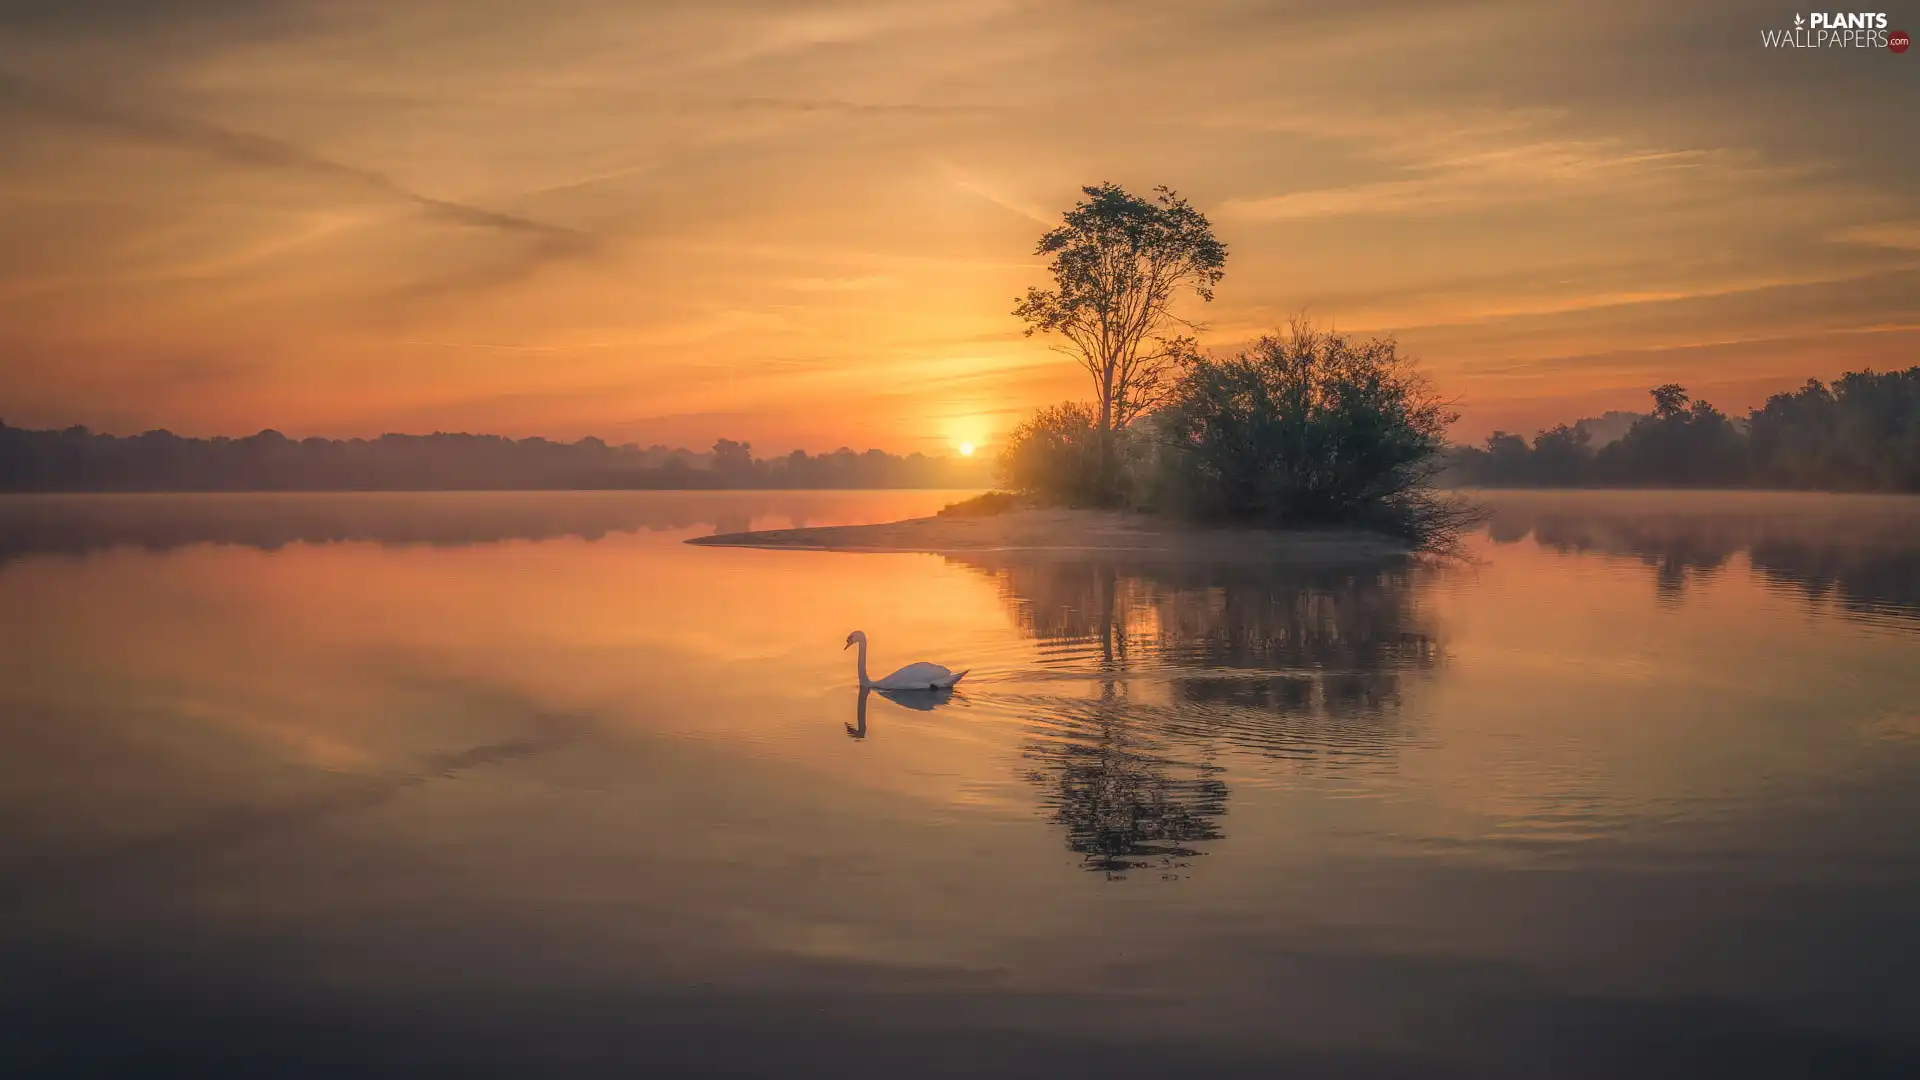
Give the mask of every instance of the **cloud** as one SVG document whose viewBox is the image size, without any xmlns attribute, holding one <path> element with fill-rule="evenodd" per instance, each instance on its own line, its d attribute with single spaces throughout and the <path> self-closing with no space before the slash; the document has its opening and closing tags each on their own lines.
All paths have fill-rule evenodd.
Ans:
<svg viewBox="0 0 1920 1080">
<path fill-rule="evenodd" d="M 796 278 L 785 282 L 786 288 L 804 292 L 858 292 L 899 288 L 901 283 L 898 279 L 884 276 L 866 275 L 851 277 L 814 277 Z"/>
<path fill-rule="evenodd" d="M 123 137 L 188 151 L 240 166 L 301 174 L 412 204 L 433 218 L 455 224 L 537 236 L 547 242 L 552 255 L 583 250 L 590 244 L 588 235 L 565 227 L 465 203 L 429 196 L 408 188 L 377 171 L 338 162 L 279 139 L 253 133 L 236 131 L 187 117 L 177 116 L 70 94 L 0 72 L 0 107 L 62 122 L 117 134 Z"/>
<path fill-rule="evenodd" d="M 1057 216 L 1051 217 L 1038 207 L 1027 201 L 1004 190 L 1003 186 L 980 177 L 964 173 L 952 165 L 940 162 L 940 168 L 953 186 L 986 201 L 991 204 L 1044 226 L 1051 228 L 1060 224 Z"/>
<path fill-rule="evenodd" d="M 719 98 L 710 102 L 697 102 L 724 108 L 749 111 L 761 110 L 807 114 L 830 113 L 859 116 L 988 116 L 998 111 L 982 106 L 896 102 L 873 103 L 832 99 L 768 97 Z"/>
<path fill-rule="evenodd" d="M 61 0 L 0 0 L 0 33 L 31 34 L 46 37 L 98 37 L 104 35 L 146 37 L 159 30 L 186 26 L 203 35 L 214 27 L 228 34 L 241 27 L 250 27 L 257 32 L 265 28 L 284 27 L 288 19 L 317 8 L 308 0 Z"/>
<path fill-rule="evenodd" d="M 1834 235 L 1834 239 L 1847 243 L 1903 250 L 1920 251 L 1920 221 L 1888 221 L 1842 229 Z"/>
<path fill-rule="evenodd" d="M 1391 216 L 1419 212 L 1479 210 L 1524 202 L 1561 199 L 1585 191 L 1618 192 L 1623 185 L 1642 184 L 1677 170 L 1697 169 L 1715 159 L 1707 150 L 1635 150 L 1608 139 L 1533 140 L 1412 162 L 1404 170 L 1417 174 L 1407 178 L 1293 192 L 1275 196 L 1227 199 L 1219 210 L 1221 218 L 1265 221 L 1362 215 Z"/>
<path fill-rule="evenodd" d="M 1206 210 L 1235 254 L 1217 301 L 1204 311 L 1221 347 L 1306 307 L 1342 325 L 1396 330 L 1446 378 L 1479 379 L 1474 364 L 1601 353 L 1626 346 L 1761 336 L 1817 325 L 1905 325 L 1912 302 L 1859 276 L 1909 262 L 1920 241 L 1911 142 L 1886 137 L 1900 59 L 1761 51 L 1751 27 L 1778 19 L 1726 3 L 1674 12 L 1641 0 L 1613 6 L 1372 0 L 1357 11 L 1209 0 L 1183 5 L 887 0 L 561 0 L 534 7 L 438 0 L 0 0 L 0 320 L 48 372 L 33 393 L 63 424 L 109 396 L 67 364 L 110 346 L 116 369 L 151 371 L 138 423 L 254 427 L 288 410 L 339 434 L 395 401 L 449 401 L 435 423 L 594 431 L 624 414 L 742 414 L 727 434 L 833 444 L 849 429 L 913 437 L 930 396 L 955 410 L 954 392 L 1015 409 L 1080 391 L 1073 370 L 1019 335 L 1010 299 L 1046 276 L 1031 247 L 1089 181 L 1175 185 Z M 181 356 L 240 356 L 253 366 L 245 391 L 211 403 Z M 1851 302 L 1844 315 L 1784 312 L 1781 285 L 1808 280 Z M 1672 354 L 1673 378 L 1692 383 L 1741 364 L 1726 354 Z M 565 404 L 493 393 L 594 386 Z M 1574 361 L 1549 361 L 1576 394 L 1595 378 Z"/>
</svg>

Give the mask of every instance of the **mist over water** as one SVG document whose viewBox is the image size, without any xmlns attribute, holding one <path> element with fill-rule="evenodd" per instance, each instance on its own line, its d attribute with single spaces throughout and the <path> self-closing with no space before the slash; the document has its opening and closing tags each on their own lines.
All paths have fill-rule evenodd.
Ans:
<svg viewBox="0 0 1920 1080">
<path fill-rule="evenodd" d="M 0 1071 L 35 1073 L 647 1073 L 1132 1075 L 1899 1076 L 1916 1069 L 1920 783 L 1920 499 L 1748 493 L 1501 493 L 1461 560 L 1308 569 L 987 551 L 949 557 L 695 548 L 680 541 L 715 531 L 892 520 L 937 510 L 953 493 L 611 493 L 0 497 L 0 1007 Z M 866 630 L 878 672 L 919 658 L 973 670 L 951 700 L 858 693 L 843 639 Z"/>
</svg>

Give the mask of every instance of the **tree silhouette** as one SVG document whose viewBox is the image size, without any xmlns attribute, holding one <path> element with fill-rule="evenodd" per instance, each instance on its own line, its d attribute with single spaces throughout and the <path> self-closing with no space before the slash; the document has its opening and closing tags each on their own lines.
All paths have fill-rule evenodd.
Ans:
<svg viewBox="0 0 1920 1080">
<path fill-rule="evenodd" d="M 798 488 L 954 488 L 986 486 L 990 464 L 984 460 L 841 450 L 812 457 L 800 450 L 771 460 L 754 459 L 749 443 L 722 438 L 707 455 L 665 446 L 613 445 L 592 436 L 568 444 L 537 437 L 519 439 L 461 433 L 387 434 L 374 439 L 290 439 L 272 430 L 241 438 L 184 438 L 162 429 L 122 438 L 76 426 L 61 430 L 24 430 L 0 423 L 0 491 L 443 490 Z"/>
<path fill-rule="evenodd" d="M 1041 237 L 1035 254 L 1051 256 L 1052 289 L 1030 288 L 1013 310 L 1027 324 L 1025 334 L 1054 333 L 1066 339 L 1057 349 L 1075 357 L 1090 374 L 1096 388 L 1095 423 L 1101 500 L 1111 499 L 1116 485 L 1112 434 L 1160 403 L 1169 389 L 1168 372 L 1198 353 L 1194 337 L 1174 330 L 1198 331 L 1200 325 L 1173 314 L 1173 303 L 1187 292 L 1207 302 L 1224 273 L 1227 247 L 1216 238 L 1206 217 L 1168 187 L 1157 187 L 1153 199 L 1140 198 L 1111 183 L 1082 188 L 1087 197 L 1064 215 L 1064 223 Z"/>
<path fill-rule="evenodd" d="M 1669 419 L 1677 417 L 1685 413 L 1691 399 L 1689 394 L 1681 385 L 1669 383 L 1655 388 L 1650 393 L 1654 402 L 1654 416 L 1658 419 Z"/>
<path fill-rule="evenodd" d="M 1267 335 L 1236 356 L 1199 359 L 1184 372 L 1171 405 L 1154 421 L 1165 445 L 1157 503 L 1198 516 L 1280 525 L 1333 522 L 1364 525 L 1421 542 L 1442 542 L 1474 519 L 1470 507 L 1433 493 L 1431 481 L 1444 465 L 1446 428 L 1457 416 L 1390 338 L 1359 339 L 1317 329 L 1297 318 L 1287 336 Z"/>
<path fill-rule="evenodd" d="M 721 438 L 716 441 L 712 449 L 714 469 L 724 475 L 741 475 L 749 472 L 752 468 L 753 462 L 750 443 Z"/>
<path fill-rule="evenodd" d="M 1741 485 L 1838 490 L 1920 491 L 1920 366 L 1894 372 L 1848 372 L 1830 385 L 1811 378 L 1797 391 L 1775 394 L 1738 424 L 1705 401 L 1695 400 L 1677 383 L 1652 389 L 1653 413 L 1636 416 L 1623 434 L 1610 441 L 1593 433 L 1622 413 L 1539 431 L 1530 448 L 1524 438 L 1497 431 L 1483 446 L 1452 450 L 1451 475 L 1460 482 L 1492 486 L 1538 486 L 1642 485 L 1663 486 Z"/>
</svg>

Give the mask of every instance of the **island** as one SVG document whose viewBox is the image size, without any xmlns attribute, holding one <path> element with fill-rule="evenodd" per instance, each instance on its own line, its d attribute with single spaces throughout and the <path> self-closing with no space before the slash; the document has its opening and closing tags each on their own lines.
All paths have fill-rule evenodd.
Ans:
<svg viewBox="0 0 1920 1080">
<path fill-rule="evenodd" d="M 1381 561 L 1411 554 L 1413 545 L 1382 533 L 1339 527 L 1274 529 L 1200 525 L 1136 511 L 1048 507 L 1016 510 L 987 516 L 942 515 L 875 524 L 778 529 L 717 534 L 688 539 L 694 545 L 850 552 L 937 553 L 1010 551 L 1071 557 L 1096 552 L 1188 557 L 1219 561 L 1249 560 L 1325 564 Z"/>
</svg>

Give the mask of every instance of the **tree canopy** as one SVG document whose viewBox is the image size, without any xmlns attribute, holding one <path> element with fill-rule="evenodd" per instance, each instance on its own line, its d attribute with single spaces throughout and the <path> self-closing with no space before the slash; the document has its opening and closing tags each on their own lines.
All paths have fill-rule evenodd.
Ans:
<svg viewBox="0 0 1920 1080">
<path fill-rule="evenodd" d="M 1094 419 L 1100 476 L 1109 487 L 1114 482 L 1113 433 L 1164 402 L 1172 387 L 1171 374 L 1199 353 L 1193 333 L 1201 327 L 1174 311 L 1176 301 L 1188 295 L 1207 303 L 1223 275 L 1228 248 L 1214 236 L 1208 218 L 1171 189 L 1161 185 L 1150 200 L 1109 183 L 1082 188 L 1085 198 L 1064 215 L 1063 223 L 1041 237 L 1034 253 L 1049 256 L 1054 288 L 1030 288 L 1013 310 L 1026 324 L 1026 334 L 1056 334 L 1065 340 L 1058 348 L 1080 361 L 1095 383 Z"/>
</svg>

